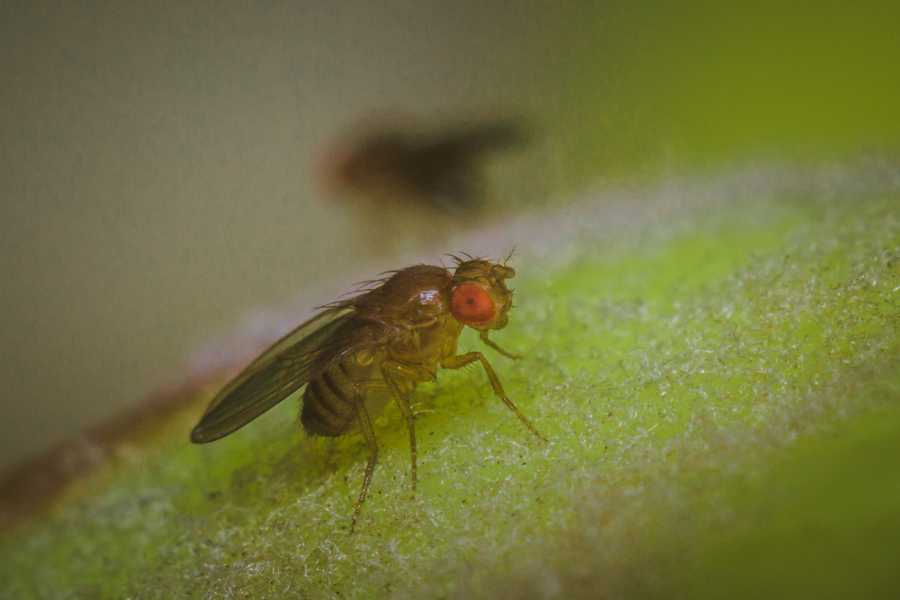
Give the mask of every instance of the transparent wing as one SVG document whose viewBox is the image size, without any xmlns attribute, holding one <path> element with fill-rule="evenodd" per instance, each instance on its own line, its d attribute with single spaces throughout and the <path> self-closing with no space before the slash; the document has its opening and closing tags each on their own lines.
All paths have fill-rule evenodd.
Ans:
<svg viewBox="0 0 900 600">
<path fill-rule="evenodd" d="M 198 424 L 191 432 L 191 442 L 204 443 L 219 439 L 237 430 L 273 407 L 314 378 L 355 352 L 379 342 L 372 328 L 348 326 L 355 311 L 351 305 L 339 305 L 324 310 L 283 337 L 257 358 L 215 396 Z"/>
</svg>

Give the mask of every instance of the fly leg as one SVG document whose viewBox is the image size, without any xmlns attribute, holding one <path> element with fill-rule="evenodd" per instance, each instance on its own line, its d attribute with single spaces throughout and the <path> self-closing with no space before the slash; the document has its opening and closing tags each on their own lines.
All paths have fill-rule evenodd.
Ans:
<svg viewBox="0 0 900 600">
<path fill-rule="evenodd" d="M 353 397 L 361 430 L 369 448 L 370 454 L 366 468 L 363 484 L 355 509 L 350 528 L 349 533 L 353 533 L 363 504 L 366 498 L 367 494 L 373 475 L 378 453 L 378 448 L 370 418 L 363 402 L 362 393 L 359 386 L 364 384 L 354 384 Z"/>
<path fill-rule="evenodd" d="M 521 355 L 509 353 L 500 347 L 493 341 L 489 340 L 488 335 L 488 330 L 482 330 L 479 332 L 479 336 L 482 342 L 496 351 L 500 354 L 508 358 L 515 360 L 520 359 Z"/>
<path fill-rule="evenodd" d="M 417 483 L 417 449 L 414 422 L 414 415 L 407 401 L 391 373 L 391 371 L 402 377 L 426 381 L 434 376 L 430 371 L 389 360 L 385 360 L 381 367 L 384 379 L 401 412 L 407 421 L 409 429 L 411 456 L 411 480 L 412 484 L 411 499 L 415 498 Z"/>
<path fill-rule="evenodd" d="M 465 354 L 452 356 L 445 358 L 441 361 L 441 366 L 448 369 L 458 369 L 466 366 L 476 361 L 480 361 L 483 366 L 492 386 L 494 392 L 528 429 L 541 440 L 547 442 L 546 438 L 536 430 L 526 417 L 522 414 L 505 394 L 499 379 L 496 374 L 483 355 L 483 354 L 477 351 L 473 351 Z"/>
</svg>

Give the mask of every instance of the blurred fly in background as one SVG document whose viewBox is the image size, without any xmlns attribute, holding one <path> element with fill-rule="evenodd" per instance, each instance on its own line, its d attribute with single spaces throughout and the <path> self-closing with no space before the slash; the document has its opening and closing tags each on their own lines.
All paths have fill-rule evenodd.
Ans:
<svg viewBox="0 0 900 600">
<path fill-rule="evenodd" d="M 412 233 L 431 240 L 440 239 L 455 229 L 483 215 L 490 192 L 486 171 L 488 163 L 494 156 L 525 148 L 532 139 L 531 128 L 524 118 L 475 119 L 446 126 L 429 128 L 396 118 L 371 119 L 334 146 L 316 166 L 316 176 L 331 197 L 350 200 L 360 222 L 360 228 L 375 250 L 391 250 L 397 241 Z"/>
</svg>

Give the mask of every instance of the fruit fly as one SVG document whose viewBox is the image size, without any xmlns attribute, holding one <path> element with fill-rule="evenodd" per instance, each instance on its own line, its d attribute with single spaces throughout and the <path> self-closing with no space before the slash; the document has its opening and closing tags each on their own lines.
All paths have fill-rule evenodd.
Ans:
<svg viewBox="0 0 900 600">
<path fill-rule="evenodd" d="M 472 124 L 424 135 L 416 135 L 399 127 L 384 127 L 335 152 L 320 165 L 320 178 L 333 192 L 348 193 L 376 200 L 378 205 L 389 205 L 400 199 L 407 205 L 417 205 L 460 217 L 466 216 L 483 201 L 485 194 L 483 165 L 488 154 L 524 145 L 527 139 L 524 128 L 519 122 L 496 120 Z"/>
<path fill-rule="evenodd" d="M 443 266 L 418 265 L 391 272 L 387 278 L 372 282 L 359 295 L 329 305 L 265 351 L 215 396 L 191 434 L 192 443 L 209 443 L 238 430 L 304 386 L 300 419 L 302 425 L 309 434 L 334 437 L 361 432 L 370 452 L 361 489 L 350 526 L 353 532 L 370 486 L 379 451 L 372 424 L 393 399 L 407 422 L 410 437 L 412 494 L 414 498 L 417 480 L 415 418 L 408 402 L 418 383 L 435 379 L 437 366 L 455 370 L 480 361 L 496 395 L 539 440 L 547 441 L 507 397 L 497 375 L 481 352 L 457 353 L 458 339 L 465 325 L 478 331 L 482 342 L 505 357 L 517 359 L 488 338 L 490 331 L 506 328 L 513 294 L 505 282 L 515 276 L 515 270 L 504 263 L 468 257 L 466 261 L 453 256 L 456 266 L 452 272 Z"/>
</svg>

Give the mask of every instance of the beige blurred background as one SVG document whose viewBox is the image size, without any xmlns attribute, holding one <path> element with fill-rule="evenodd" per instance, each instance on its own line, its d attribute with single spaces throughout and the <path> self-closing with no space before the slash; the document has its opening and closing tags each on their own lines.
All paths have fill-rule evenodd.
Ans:
<svg viewBox="0 0 900 600">
<path fill-rule="evenodd" d="M 327 145 L 365 115 L 382 109 L 428 118 L 507 109 L 527 112 L 542 124 L 542 144 L 495 180 L 494 218 L 564 198 L 604 181 L 608 184 L 755 160 L 775 161 L 895 152 L 900 138 L 900 43 L 896 31 L 900 11 L 895 3 L 828 4 L 738 3 L 723 7 L 713 2 L 579 3 L 579 9 L 548 1 L 385 2 L 376 1 L 63 2 L 6 3 L 0 10 L 0 412 L 0 469 L 189 376 L 192 356 L 229 331 L 267 322 L 266 307 L 287 305 L 310 288 L 323 289 L 370 258 L 348 215 L 320 193 L 309 170 Z"/>
</svg>

